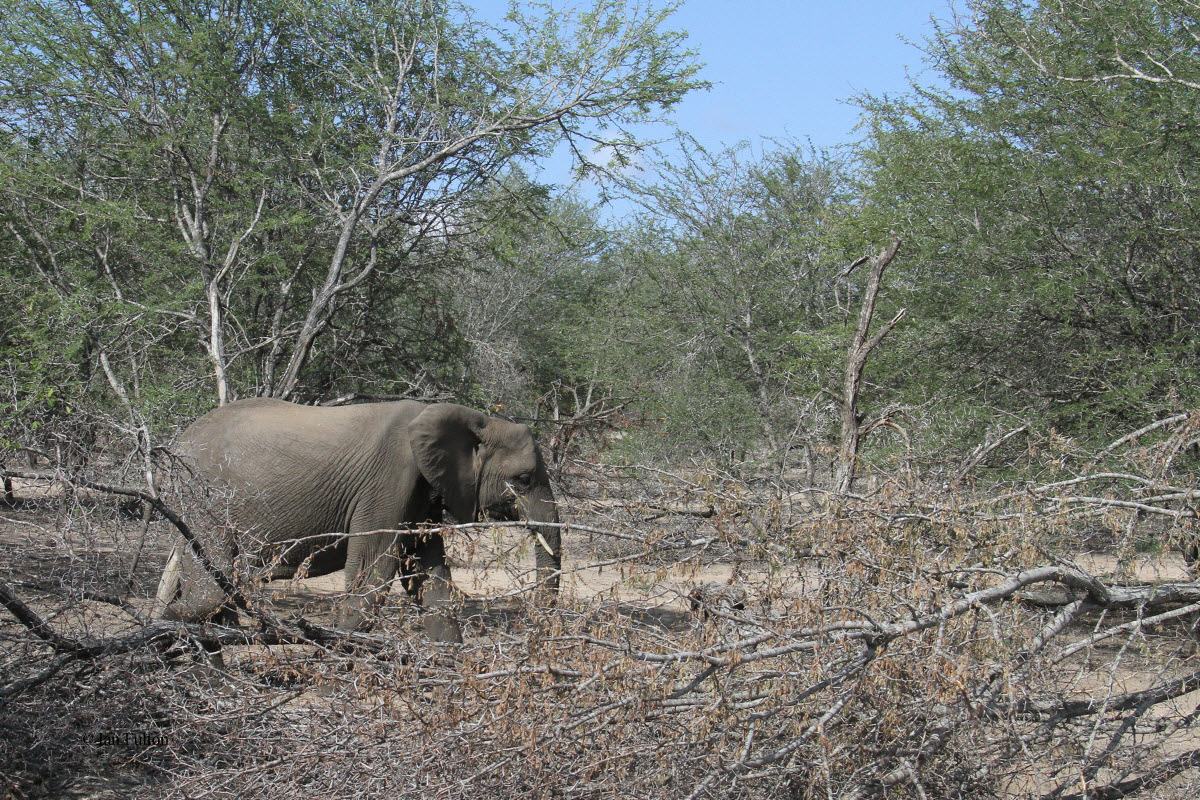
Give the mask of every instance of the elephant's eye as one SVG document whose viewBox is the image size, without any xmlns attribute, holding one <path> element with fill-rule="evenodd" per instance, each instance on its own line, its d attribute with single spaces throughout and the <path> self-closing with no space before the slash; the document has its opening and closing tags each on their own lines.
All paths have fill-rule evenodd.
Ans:
<svg viewBox="0 0 1200 800">
<path fill-rule="evenodd" d="M 532 473 L 526 472 L 518 474 L 515 478 L 516 485 L 524 487 L 528 487 L 532 480 Z"/>
</svg>

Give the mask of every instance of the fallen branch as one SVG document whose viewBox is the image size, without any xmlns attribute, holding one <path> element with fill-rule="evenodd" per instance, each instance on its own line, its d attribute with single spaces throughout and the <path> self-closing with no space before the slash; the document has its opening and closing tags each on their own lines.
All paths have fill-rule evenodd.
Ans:
<svg viewBox="0 0 1200 800">
<path fill-rule="evenodd" d="M 1096 464 L 1105 457 L 1126 443 L 1132 442 L 1145 435 L 1160 428 L 1186 421 L 1191 413 L 1181 413 L 1149 424 L 1114 441 L 1104 448 L 1093 458 L 1092 465 Z"/>
<path fill-rule="evenodd" d="M 61 480 L 71 486 L 91 489 L 114 495 L 135 498 L 149 505 L 171 523 L 187 542 L 198 561 L 226 595 L 240 610 L 244 610 L 267 624 L 271 624 L 270 620 L 262 616 L 263 612 L 252 608 L 241 591 L 229 577 L 210 559 L 196 534 L 185 521 L 160 499 L 145 490 L 134 487 L 106 484 L 79 477 L 70 477 L 49 473 L 2 470 L 3 475 L 25 479 L 44 480 Z"/>
</svg>

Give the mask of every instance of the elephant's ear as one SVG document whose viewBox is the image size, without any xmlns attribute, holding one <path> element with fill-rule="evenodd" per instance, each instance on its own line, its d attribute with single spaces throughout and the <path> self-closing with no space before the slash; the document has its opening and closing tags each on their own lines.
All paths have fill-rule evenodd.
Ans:
<svg viewBox="0 0 1200 800">
<path fill-rule="evenodd" d="M 422 474 L 442 497 L 448 510 L 461 523 L 474 522 L 477 512 L 477 453 L 488 418 L 480 412 L 456 404 L 436 404 L 428 407 L 409 424 L 410 443 L 416 463 Z"/>
</svg>

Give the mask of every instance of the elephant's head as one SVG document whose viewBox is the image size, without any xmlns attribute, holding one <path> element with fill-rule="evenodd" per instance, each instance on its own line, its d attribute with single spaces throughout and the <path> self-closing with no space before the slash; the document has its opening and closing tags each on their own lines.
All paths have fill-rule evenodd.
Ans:
<svg viewBox="0 0 1200 800">
<path fill-rule="evenodd" d="M 446 508 L 460 522 L 471 522 L 485 517 L 502 521 L 525 521 L 534 537 L 539 578 L 548 589 L 555 591 L 558 585 L 557 571 L 561 569 L 561 540 L 558 515 L 546 466 L 529 426 L 487 416 L 472 409 L 453 404 L 437 404 L 428 407 L 409 424 L 409 434 L 414 457 L 423 476 L 442 497 Z"/>
</svg>

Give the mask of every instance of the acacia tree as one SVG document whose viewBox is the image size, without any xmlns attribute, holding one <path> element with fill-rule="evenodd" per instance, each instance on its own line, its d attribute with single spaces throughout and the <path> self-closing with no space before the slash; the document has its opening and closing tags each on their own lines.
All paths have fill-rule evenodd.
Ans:
<svg viewBox="0 0 1200 800">
<path fill-rule="evenodd" d="M 901 232 L 911 257 L 896 275 L 904 303 L 922 323 L 906 335 L 908 352 L 923 367 L 904 370 L 916 391 L 960 393 L 968 428 L 986 407 L 1023 416 L 1008 428 L 1036 418 L 1060 429 L 1098 434 L 1149 415 L 1168 414 L 1194 401 L 1198 361 L 1188 333 L 1200 325 L 1200 300 L 1193 277 L 1197 246 L 1197 104 L 1200 88 L 1200 18 L 1191 2 L 1087 2 L 1029 4 L 1010 0 L 975 0 L 931 38 L 925 47 L 930 65 L 941 77 L 942 85 L 916 86 L 910 98 L 865 98 L 870 134 L 864 154 L 870 166 L 869 211 L 879 218 L 879 230 Z"/>
<path fill-rule="evenodd" d="M 760 155 L 741 148 L 717 154 L 690 147 L 664 160 L 658 184 L 640 189 L 644 209 L 620 252 L 613 255 L 620 265 L 612 290 L 621 300 L 621 340 L 609 349 L 607 370 L 623 395 L 645 397 L 647 407 L 664 419 L 671 442 L 722 458 L 747 453 L 764 443 L 773 455 L 784 455 L 793 436 L 822 438 L 830 399 L 836 401 L 837 367 L 846 311 L 838 307 L 850 301 L 837 277 L 864 245 L 853 229 L 852 168 L 840 154 L 814 152 L 785 143 L 771 146 Z"/>
<path fill-rule="evenodd" d="M 597 209 L 570 195 L 553 196 L 517 171 L 495 185 L 486 207 L 498 209 L 488 225 L 461 239 L 474 267 L 455 271 L 450 289 L 455 325 L 471 350 L 461 378 L 472 385 L 480 400 L 502 406 L 530 407 L 556 386 L 573 387 L 587 382 L 594 365 L 585 355 L 608 322 L 606 303 L 611 269 L 604 259 L 613 239 L 600 220 Z M 525 198 L 515 209 L 513 198 Z"/>
<path fill-rule="evenodd" d="M 217 2 L 169 4 L 20 2 L 5 17 L 0 85 L 3 207 L 10 286 L 25 301 L 49 304 L 74 322 L 51 337 L 39 318 L 13 320 L 31 346 L 57 352 L 68 341 L 83 349 L 72 357 L 88 376 L 102 363 L 112 395 L 134 398 L 141 380 L 166 381 L 166 397 L 197 378 L 202 355 L 219 403 L 247 394 L 309 398 L 304 376 L 325 337 L 331 349 L 385 348 L 396 310 L 421 287 L 437 286 L 425 270 L 453 256 L 453 238 L 479 221 L 472 200 L 509 163 L 543 156 L 565 137 L 583 154 L 598 146 L 623 154 L 640 145 L 631 128 L 667 110 L 698 84 L 691 54 L 663 24 L 672 10 L 601 0 L 588 9 L 513 11 L 499 29 L 483 24 L 462 4 L 432 0 L 395 3 Z M 427 309 L 407 315 L 422 322 L 445 318 Z M 415 300 L 437 304 L 435 289 Z M 149 352 L 163 370 L 148 370 Z M 437 339 L 437 325 L 421 332 Z"/>
</svg>

